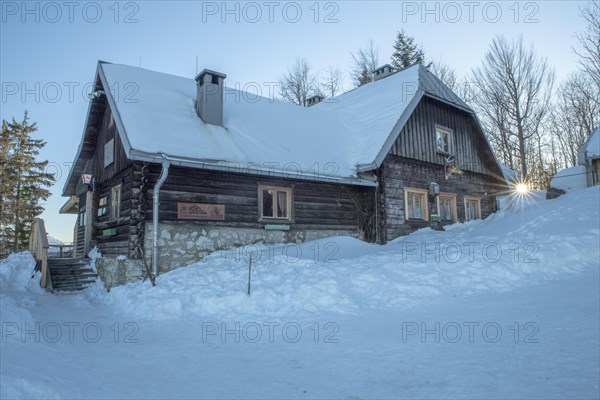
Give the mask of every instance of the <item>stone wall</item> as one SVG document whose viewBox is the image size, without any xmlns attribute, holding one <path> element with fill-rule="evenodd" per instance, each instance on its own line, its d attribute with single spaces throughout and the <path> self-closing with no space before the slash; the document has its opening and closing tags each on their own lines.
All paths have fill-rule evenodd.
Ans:
<svg viewBox="0 0 600 400">
<path fill-rule="evenodd" d="M 142 260 L 133 260 L 122 257 L 115 258 L 104 257 L 96 259 L 96 266 L 97 272 L 107 288 L 109 290 L 113 287 L 129 283 L 143 279 L 147 276 L 146 270 Z"/>
<path fill-rule="evenodd" d="M 184 266 L 198 261 L 212 252 L 262 242 L 267 244 L 284 243 L 299 243 L 331 236 L 349 236 L 363 239 L 361 233 L 357 230 L 353 231 L 331 230 L 304 230 L 276 231 L 252 228 L 239 228 L 204 226 L 191 223 L 171 223 L 161 222 L 159 226 L 159 273 L 168 271 L 180 266 Z M 145 240 L 146 258 L 147 263 L 151 266 L 152 240 L 153 236 L 152 229 L 152 224 L 146 224 Z"/>
</svg>

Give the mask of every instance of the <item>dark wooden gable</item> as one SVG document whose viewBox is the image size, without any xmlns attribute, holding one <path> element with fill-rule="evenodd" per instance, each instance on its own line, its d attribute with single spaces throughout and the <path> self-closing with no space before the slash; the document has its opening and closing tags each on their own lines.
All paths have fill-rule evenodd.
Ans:
<svg viewBox="0 0 600 400">
<path fill-rule="evenodd" d="M 498 166 L 486 142 L 474 116 L 456 107 L 425 96 L 421 100 L 396 139 L 389 153 L 393 155 L 440 165 L 445 165 L 446 155 L 437 152 L 435 128 L 436 124 L 453 130 L 451 152 L 454 156 L 456 163 L 462 170 L 497 176 L 500 172 Z"/>
<path fill-rule="evenodd" d="M 132 164 L 131 161 L 127 158 L 120 135 L 119 135 L 116 124 L 109 105 L 107 104 L 104 109 L 104 113 L 97 138 L 97 143 L 93 158 L 94 169 L 92 173 L 96 179 L 98 184 L 102 184 L 110 180 L 116 175 Z M 105 145 L 113 140 L 113 161 L 109 165 L 105 165 Z"/>
</svg>

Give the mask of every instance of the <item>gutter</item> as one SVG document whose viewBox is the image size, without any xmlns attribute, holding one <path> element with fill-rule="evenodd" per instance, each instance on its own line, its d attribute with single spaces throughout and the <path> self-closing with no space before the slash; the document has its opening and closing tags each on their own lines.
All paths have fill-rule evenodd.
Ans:
<svg viewBox="0 0 600 400">
<path fill-rule="evenodd" d="M 163 154 L 162 159 L 162 169 L 161 174 L 153 190 L 153 239 L 152 262 L 152 279 L 154 280 L 158 274 L 158 234 L 159 212 L 159 200 L 160 190 L 168 175 L 170 165 L 170 161 Z"/>
<path fill-rule="evenodd" d="M 348 178 L 307 174 L 300 171 L 285 171 L 262 167 L 257 163 L 248 162 L 242 166 L 229 165 L 220 160 L 200 160 L 182 157 L 169 156 L 164 154 L 150 153 L 138 150 L 131 149 L 128 157 L 132 160 L 156 163 L 164 163 L 165 159 L 172 165 L 224 172 L 248 174 L 253 173 L 259 175 L 289 179 L 299 179 L 323 182 L 339 183 L 362 186 L 375 187 L 376 183 L 372 181 L 355 178 Z"/>
<path fill-rule="evenodd" d="M 362 172 L 367 172 L 372 171 L 378 168 L 378 166 L 374 161 L 373 163 L 367 164 L 360 164 L 356 166 L 357 170 L 357 172 L 361 173 Z"/>
</svg>

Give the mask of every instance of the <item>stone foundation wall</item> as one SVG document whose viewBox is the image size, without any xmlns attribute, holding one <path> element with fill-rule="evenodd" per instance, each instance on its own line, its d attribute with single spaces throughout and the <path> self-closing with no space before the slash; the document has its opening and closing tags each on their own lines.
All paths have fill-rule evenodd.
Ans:
<svg viewBox="0 0 600 400">
<path fill-rule="evenodd" d="M 280 231 L 271 231 L 263 229 L 249 228 L 225 228 L 204 226 L 193 224 L 169 223 L 159 223 L 159 273 L 168 271 L 180 266 L 196 262 L 212 252 L 262 242 L 267 244 L 286 243 L 299 243 L 331 236 L 349 236 L 363 239 L 359 231 L 336 230 Z M 151 266 L 152 240 L 153 236 L 152 229 L 152 224 L 146 224 L 145 238 L 146 262 Z"/>
<path fill-rule="evenodd" d="M 134 260 L 123 258 L 105 258 L 104 257 L 96 259 L 96 266 L 97 272 L 107 288 L 109 290 L 113 287 L 129 283 L 143 279 L 147 276 L 146 270 L 142 260 Z"/>
</svg>

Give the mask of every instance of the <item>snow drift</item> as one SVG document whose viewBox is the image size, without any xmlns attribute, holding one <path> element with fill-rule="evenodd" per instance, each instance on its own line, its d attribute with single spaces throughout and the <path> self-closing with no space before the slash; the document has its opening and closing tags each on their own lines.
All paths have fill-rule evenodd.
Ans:
<svg viewBox="0 0 600 400">
<path fill-rule="evenodd" d="M 484 291 L 507 291 L 525 284 L 538 283 L 591 267 L 598 267 L 600 256 L 598 244 L 600 235 L 599 218 L 600 188 L 596 187 L 570 193 L 557 199 L 547 201 L 534 197 L 520 199 L 520 206 L 492 215 L 488 219 L 455 224 L 440 232 L 424 229 L 381 246 L 345 237 L 335 237 L 307 243 L 270 246 L 259 244 L 213 254 L 201 262 L 159 276 L 155 288 L 147 281 L 115 288 L 108 294 L 95 300 L 111 303 L 128 316 L 143 319 L 199 318 L 210 316 L 246 317 L 295 315 L 302 316 L 324 312 L 350 314 L 369 309 L 397 309 L 412 306 L 442 296 L 462 296 Z M 249 257 L 252 256 L 251 295 L 247 296 Z"/>
</svg>

